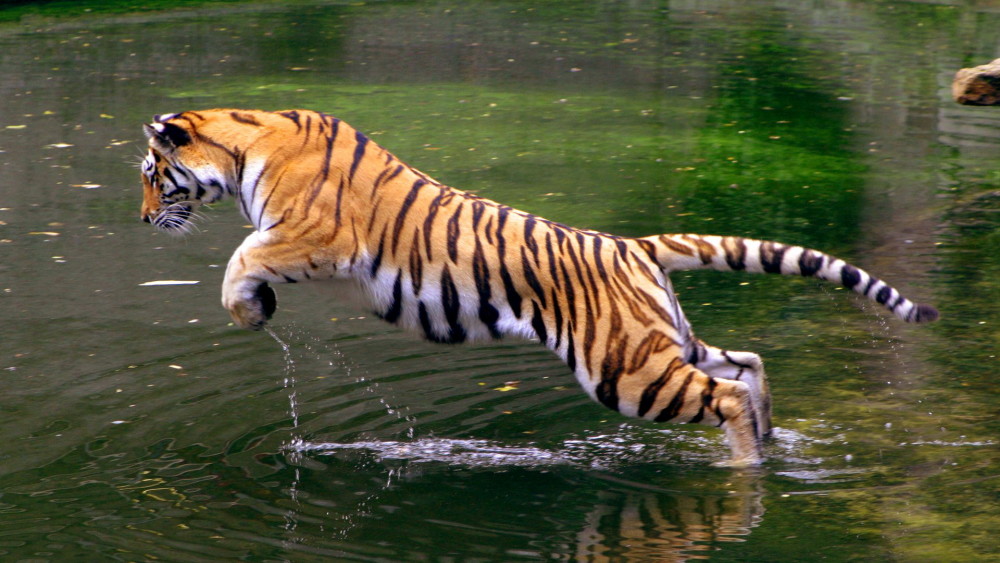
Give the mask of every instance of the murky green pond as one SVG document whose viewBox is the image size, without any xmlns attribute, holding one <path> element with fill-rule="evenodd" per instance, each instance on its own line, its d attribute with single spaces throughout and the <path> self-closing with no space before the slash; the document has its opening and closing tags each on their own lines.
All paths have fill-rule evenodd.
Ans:
<svg viewBox="0 0 1000 563">
<path fill-rule="evenodd" d="M 1000 108 L 963 108 L 949 101 L 953 71 L 1000 57 L 1000 4 L 993 2 L 700 1 L 444 2 L 47 2 L 0 9 L 0 547 L 3 561 L 625 560 L 1000 560 L 1000 395 L 997 384 L 1000 326 Z M 155 114 L 219 106 L 318 109 L 346 120 L 411 164 L 450 184 L 568 224 L 631 235 L 689 231 L 771 238 L 817 247 L 847 257 L 943 312 L 934 326 L 904 326 L 846 291 L 790 278 L 694 273 L 674 277 L 688 315 L 704 340 L 727 348 L 755 350 L 768 362 L 777 428 L 762 468 L 742 472 L 711 465 L 729 454 L 720 432 L 704 427 L 663 426 L 622 418 L 585 398 L 559 359 L 534 343 L 507 341 L 485 346 L 436 346 L 399 332 L 322 286 L 281 287 L 272 335 L 236 330 L 218 303 L 224 264 L 247 230 L 232 203 L 217 205 L 189 238 L 160 235 L 139 221 L 141 124 Z M 185 285 L 141 285 L 159 279 L 199 282 Z"/>
</svg>

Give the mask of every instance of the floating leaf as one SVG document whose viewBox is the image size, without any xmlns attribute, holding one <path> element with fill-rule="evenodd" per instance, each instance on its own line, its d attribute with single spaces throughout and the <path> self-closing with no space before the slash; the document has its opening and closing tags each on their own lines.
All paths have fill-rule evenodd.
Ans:
<svg viewBox="0 0 1000 563">
<path fill-rule="evenodd" d="M 60 234 L 61 233 L 50 231 L 34 231 L 27 234 L 31 235 L 54 236 L 59 236 Z"/>
<path fill-rule="evenodd" d="M 159 286 L 182 285 L 193 285 L 201 282 L 197 280 L 155 280 L 153 281 L 145 282 L 137 285 L 142 286 Z"/>
</svg>

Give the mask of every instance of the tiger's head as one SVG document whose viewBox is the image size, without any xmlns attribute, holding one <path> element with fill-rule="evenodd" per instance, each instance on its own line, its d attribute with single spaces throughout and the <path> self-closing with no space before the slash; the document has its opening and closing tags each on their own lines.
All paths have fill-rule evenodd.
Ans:
<svg viewBox="0 0 1000 563">
<path fill-rule="evenodd" d="M 234 180 L 226 170 L 219 152 L 226 153 L 216 144 L 204 142 L 196 127 L 194 119 L 183 114 L 156 115 L 152 123 L 144 125 L 144 133 L 148 140 L 148 151 L 141 165 L 141 174 L 144 192 L 141 213 L 142 220 L 152 224 L 158 229 L 173 234 L 186 234 L 192 230 L 192 219 L 197 208 L 203 204 L 215 202 L 231 190 Z"/>
</svg>

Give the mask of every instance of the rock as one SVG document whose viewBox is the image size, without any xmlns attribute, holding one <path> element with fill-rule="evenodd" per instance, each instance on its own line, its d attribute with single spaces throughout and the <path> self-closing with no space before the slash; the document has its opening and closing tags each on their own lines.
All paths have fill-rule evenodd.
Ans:
<svg viewBox="0 0 1000 563">
<path fill-rule="evenodd" d="M 956 102 L 966 105 L 1000 105 L 1000 59 L 996 59 L 990 63 L 972 68 L 965 68 L 958 71 L 952 85 L 952 93 Z"/>
</svg>

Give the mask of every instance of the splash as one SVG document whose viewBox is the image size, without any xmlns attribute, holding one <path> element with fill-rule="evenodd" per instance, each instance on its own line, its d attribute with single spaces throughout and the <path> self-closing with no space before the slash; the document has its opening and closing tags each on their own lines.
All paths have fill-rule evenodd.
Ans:
<svg viewBox="0 0 1000 563">
<path fill-rule="evenodd" d="M 284 388 L 289 390 L 289 408 L 293 423 L 293 428 L 298 428 L 299 422 L 297 395 L 295 388 L 296 381 L 295 376 L 296 369 L 291 347 L 288 343 L 283 340 L 271 327 L 265 326 L 266 331 L 279 345 L 282 349 L 285 363 L 284 375 L 282 383 Z"/>
<path fill-rule="evenodd" d="M 314 369 L 316 364 L 339 373 L 338 377 L 353 378 L 354 382 L 364 385 L 364 392 L 376 399 L 386 413 L 406 423 L 405 436 L 412 440 L 415 435 L 416 417 L 409 413 L 409 408 L 396 406 L 391 389 L 385 388 L 376 381 L 370 379 L 346 358 L 340 350 L 309 334 L 297 334 L 293 327 L 284 327 L 280 336 L 273 327 L 265 326 L 265 330 L 280 346 L 284 355 L 285 367 L 282 385 L 289 390 L 289 404 L 294 427 L 300 427 L 298 394 L 295 388 L 299 363 L 308 366 L 306 370 Z M 292 442 L 296 439 L 293 434 Z"/>
<path fill-rule="evenodd" d="M 594 434 L 567 439 L 551 447 L 544 447 L 534 443 L 514 445 L 481 439 L 425 438 L 410 441 L 392 440 L 364 440 L 348 442 L 316 442 L 299 439 L 291 441 L 284 447 L 290 456 L 312 455 L 317 456 L 332 456 L 344 452 L 360 452 L 373 457 L 376 462 L 398 461 L 408 463 L 438 463 L 469 468 L 493 468 L 512 467 L 541 469 L 561 466 L 602 470 L 612 469 L 624 465 L 692 462 L 701 465 L 719 444 L 697 432 L 671 433 L 669 440 L 664 441 L 664 431 L 648 429 L 623 424 L 617 432 Z M 688 448 L 683 451 L 677 450 L 678 441 Z"/>
<path fill-rule="evenodd" d="M 470 439 L 443 439 L 425 438 L 412 441 L 363 441 L 347 443 L 312 442 L 296 441 L 289 444 L 288 448 L 300 453 L 308 452 L 321 455 L 332 455 L 339 451 L 350 450 L 370 452 L 380 461 L 397 460 L 418 463 L 436 462 L 469 467 L 494 467 L 507 466 L 532 467 L 576 464 L 575 460 L 565 454 L 532 446 L 523 447 L 507 446 L 486 440 Z"/>
</svg>

